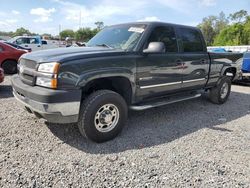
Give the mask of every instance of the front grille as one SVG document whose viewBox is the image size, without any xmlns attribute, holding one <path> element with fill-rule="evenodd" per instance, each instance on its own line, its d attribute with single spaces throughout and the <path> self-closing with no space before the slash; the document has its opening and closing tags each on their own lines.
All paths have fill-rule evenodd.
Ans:
<svg viewBox="0 0 250 188">
<path fill-rule="evenodd" d="M 20 59 L 19 63 L 20 65 L 21 66 L 26 67 L 32 69 L 36 69 L 37 63 L 34 61 L 26 59 Z"/>
<path fill-rule="evenodd" d="M 35 80 L 34 71 L 36 71 L 37 65 L 38 64 L 34 61 L 26 59 L 20 59 L 19 64 L 19 75 L 22 81 L 26 84 L 33 86 L 35 85 Z"/>
</svg>

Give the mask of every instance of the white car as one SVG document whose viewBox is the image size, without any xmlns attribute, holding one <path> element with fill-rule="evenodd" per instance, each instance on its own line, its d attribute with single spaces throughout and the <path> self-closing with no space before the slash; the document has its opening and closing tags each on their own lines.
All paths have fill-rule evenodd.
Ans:
<svg viewBox="0 0 250 188">
<path fill-rule="evenodd" d="M 33 52 L 34 51 L 35 51 L 47 49 L 58 48 L 58 45 L 51 43 L 46 42 L 48 41 L 42 40 L 41 40 L 40 36 L 17 36 L 7 41 L 18 45 L 19 45 L 26 48 L 31 48 Z"/>
</svg>

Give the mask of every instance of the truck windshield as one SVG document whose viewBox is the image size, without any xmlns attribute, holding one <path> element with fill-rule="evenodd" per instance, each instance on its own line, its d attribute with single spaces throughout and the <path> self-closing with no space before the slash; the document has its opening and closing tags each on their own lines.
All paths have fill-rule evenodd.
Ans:
<svg viewBox="0 0 250 188">
<path fill-rule="evenodd" d="M 127 51 L 131 51 L 135 48 L 139 41 L 146 27 L 146 25 L 142 24 L 135 24 L 131 25 L 125 25 L 109 27 L 105 28 L 101 31 L 88 42 L 86 46 L 90 47 L 99 46 L 110 48 L 121 49 Z"/>
</svg>

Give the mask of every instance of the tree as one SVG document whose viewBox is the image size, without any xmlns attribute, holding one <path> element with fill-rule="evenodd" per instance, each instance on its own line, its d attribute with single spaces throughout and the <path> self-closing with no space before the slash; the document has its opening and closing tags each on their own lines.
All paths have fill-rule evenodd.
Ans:
<svg viewBox="0 0 250 188">
<path fill-rule="evenodd" d="M 93 29 L 93 30 L 89 28 L 79 28 L 81 29 L 77 30 L 75 36 L 76 40 L 81 41 L 87 42 L 90 38 L 91 39 L 95 34 L 96 36 L 96 33 L 100 30 L 96 29 Z"/>
<path fill-rule="evenodd" d="M 219 16 L 216 18 L 216 21 L 214 27 L 216 34 L 217 36 L 220 32 L 221 31 L 229 25 L 229 20 L 227 19 L 225 14 L 223 13 L 225 12 L 220 12 Z"/>
<path fill-rule="evenodd" d="M 68 29 L 61 31 L 60 34 L 59 34 L 62 39 L 66 39 L 67 37 L 74 38 L 75 34 L 75 32 L 74 31 L 70 29 Z"/>
<path fill-rule="evenodd" d="M 19 28 L 13 33 L 13 37 L 16 36 L 30 35 L 32 34 L 30 31 L 22 27 L 20 28 Z"/>
<path fill-rule="evenodd" d="M 208 16 L 210 17 L 203 18 L 203 19 L 202 23 L 197 26 L 201 29 L 201 30 L 204 36 L 205 42 L 206 40 L 207 45 L 211 45 L 213 42 L 214 38 L 216 35 L 216 33 L 214 27 L 214 23 L 216 19 L 216 17 L 214 16 Z"/>
<path fill-rule="evenodd" d="M 100 21 L 96 21 L 98 22 L 95 22 L 95 26 L 96 25 L 98 30 L 102 30 L 104 27 L 104 22 Z"/>
<path fill-rule="evenodd" d="M 246 19 L 246 20 L 244 24 L 243 35 L 243 42 L 242 40 L 243 44 L 248 45 L 250 44 L 250 17 L 249 15 Z"/>
<path fill-rule="evenodd" d="M 229 17 L 232 21 L 234 21 L 238 23 L 245 20 L 247 18 L 248 14 L 249 13 L 245 10 L 240 10 L 240 11 L 233 13 L 235 14 L 230 14 Z"/>
<path fill-rule="evenodd" d="M 243 33 L 244 25 L 240 23 L 236 23 L 236 24 L 231 25 L 221 31 L 218 36 L 216 36 L 214 43 L 214 45 L 224 46 L 227 45 L 242 45 L 243 43 Z"/>
</svg>

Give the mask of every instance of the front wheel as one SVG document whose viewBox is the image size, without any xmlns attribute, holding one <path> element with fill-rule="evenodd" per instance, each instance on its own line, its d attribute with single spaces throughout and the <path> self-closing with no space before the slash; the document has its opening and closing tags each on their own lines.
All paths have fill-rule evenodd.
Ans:
<svg viewBox="0 0 250 188">
<path fill-rule="evenodd" d="M 78 127 L 82 135 L 93 141 L 98 143 L 107 141 L 112 139 L 116 137 L 121 131 L 124 125 L 127 118 L 127 105 L 125 101 L 121 95 L 112 91 L 108 90 L 100 90 L 93 93 L 84 100 L 81 106 L 79 119 L 78 123 Z"/>
<path fill-rule="evenodd" d="M 226 102 L 230 94 L 231 90 L 231 81 L 230 77 L 226 76 L 223 76 L 219 81 L 216 87 L 210 89 L 209 93 L 209 97 L 210 101 L 216 104 L 222 104 Z"/>
<path fill-rule="evenodd" d="M 13 60 L 7 60 L 3 62 L 2 67 L 4 70 L 6 74 L 13 74 L 17 73 L 17 62 Z"/>
</svg>

